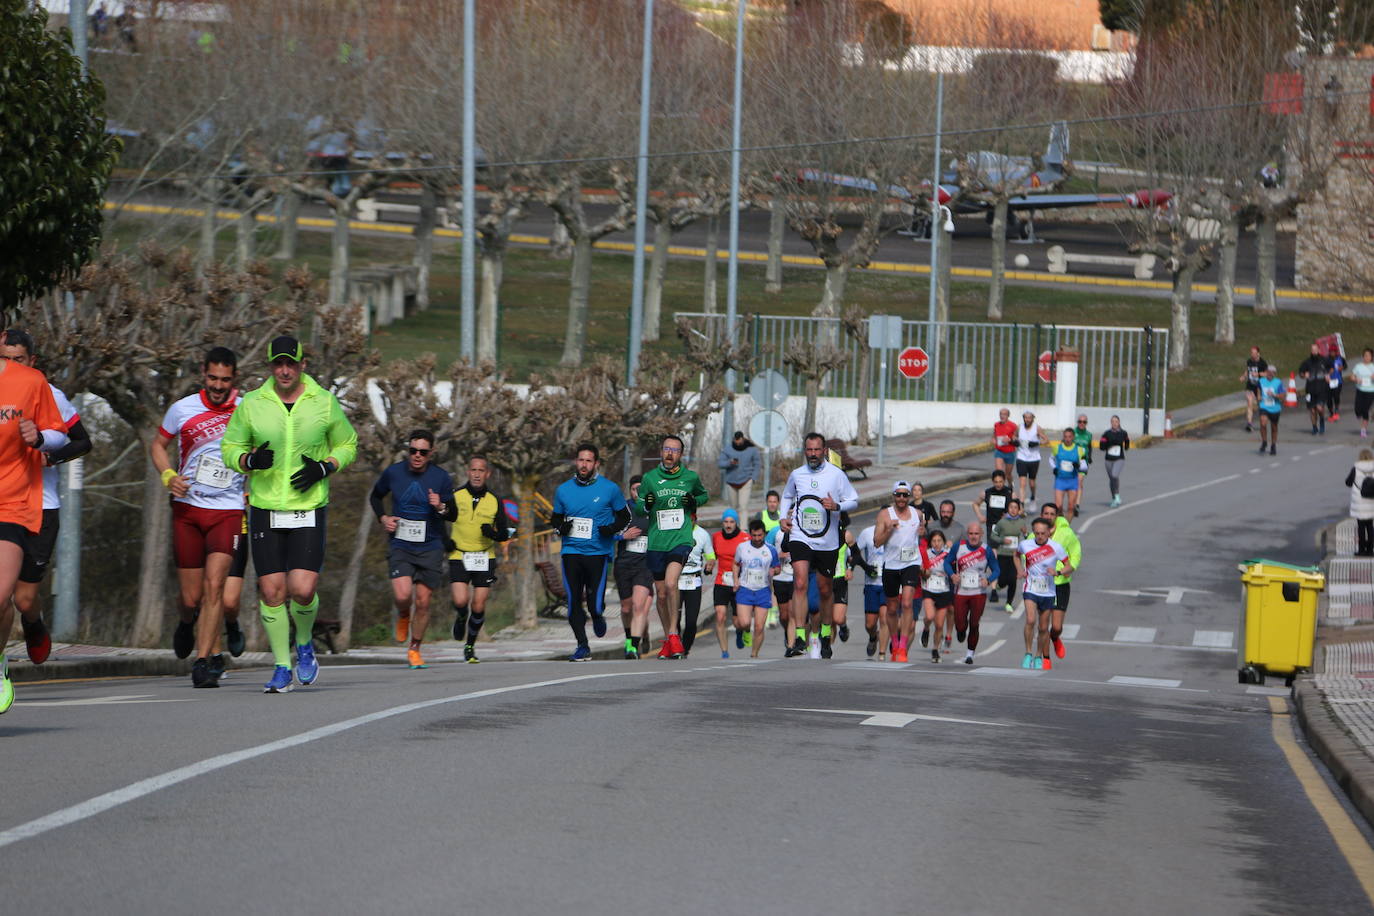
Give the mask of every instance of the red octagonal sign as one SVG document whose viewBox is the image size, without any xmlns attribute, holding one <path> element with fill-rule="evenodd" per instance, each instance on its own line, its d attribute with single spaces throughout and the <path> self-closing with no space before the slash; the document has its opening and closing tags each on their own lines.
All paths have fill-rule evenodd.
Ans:
<svg viewBox="0 0 1374 916">
<path fill-rule="evenodd" d="M 1037 363 L 1037 373 L 1040 380 L 1046 383 L 1054 383 L 1056 376 L 1054 357 L 1053 351 L 1046 350 L 1039 355 Z"/>
<path fill-rule="evenodd" d="M 929 356 L 921 347 L 908 347 L 900 352 L 897 361 L 897 369 L 903 376 L 913 379 L 920 379 L 926 374 L 929 368 Z"/>
</svg>

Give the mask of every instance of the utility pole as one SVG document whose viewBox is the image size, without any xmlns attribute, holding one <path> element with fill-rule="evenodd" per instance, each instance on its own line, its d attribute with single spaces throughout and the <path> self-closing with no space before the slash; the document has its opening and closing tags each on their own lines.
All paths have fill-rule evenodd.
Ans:
<svg viewBox="0 0 1374 916">
<path fill-rule="evenodd" d="M 943 231 L 940 216 L 940 196 L 943 95 L 943 72 L 937 73 L 937 102 L 932 183 L 931 188 L 930 247 L 930 280 L 928 306 L 928 327 L 926 343 L 930 359 L 929 377 L 935 382 L 938 369 L 938 338 L 936 325 L 940 238 L 939 233 Z M 932 391 L 938 391 L 938 382 L 932 385 Z"/>
<path fill-rule="evenodd" d="M 627 384 L 633 387 L 637 382 L 643 336 L 646 221 L 652 79 L 654 0 L 645 0 L 643 29 L 638 146 L 636 169 L 636 207 L 634 225 L 634 250 L 632 270 L 632 296 L 627 353 Z M 633 472 L 631 447 L 626 447 L 624 459 L 624 480 L 626 487 Z"/>
<path fill-rule="evenodd" d="M 460 300 L 460 356 L 470 362 L 475 360 L 475 87 L 475 0 L 464 0 L 463 23 L 462 159 L 461 178 L 462 186 Z"/>
<path fill-rule="evenodd" d="M 726 339 L 732 349 L 736 343 L 739 235 L 739 200 L 743 53 L 747 0 L 737 0 L 735 45 L 730 180 L 729 231 L 727 276 Z M 725 372 L 727 394 L 722 413 L 722 447 L 729 438 L 734 425 L 734 410 L 733 395 L 736 389 L 735 371 L 732 367 Z"/>
</svg>

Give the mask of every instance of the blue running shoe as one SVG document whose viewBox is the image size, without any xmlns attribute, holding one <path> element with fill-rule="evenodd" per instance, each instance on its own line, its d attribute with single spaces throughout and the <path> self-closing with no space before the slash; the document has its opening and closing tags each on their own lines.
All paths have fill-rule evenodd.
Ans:
<svg viewBox="0 0 1374 916">
<path fill-rule="evenodd" d="M 265 685 L 264 693 L 280 693 L 291 692 L 293 685 L 293 679 L 292 670 L 285 666 L 276 666 L 271 680 Z"/>
<path fill-rule="evenodd" d="M 737 649 L 741 649 L 745 648 L 744 634 L 743 631 L 737 628 L 736 631 L 735 642 Z"/>
<path fill-rule="evenodd" d="M 589 646 L 579 645 L 568 659 L 572 662 L 579 662 L 588 661 L 592 658 Z"/>
<path fill-rule="evenodd" d="M 1021 666 L 1024 669 L 1031 669 L 1033 666 L 1034 657 L 1029 653 L 1025 653 Z"/>
<path fill-rule="evenodd" d="M 602 638 L 606 636 L 607 630 L 607 624 L 605 620 L 604 614 L 592 614 L 592 627 L 594 635 L 598 638 Z"/>
<path fill-rule="evenodd" d="M 303 686 L 311 685 L 316 681 L 319 671 L 319 666 L 315 658 L 313 643 L 296 645 L 297 655 L 296 676 Z"/>
<path fill-rule="evenodd" d="M 729 659 L 729 652 L 727 651 L 722 651 L 721 656 L 722 659 Z"/>
</svg>

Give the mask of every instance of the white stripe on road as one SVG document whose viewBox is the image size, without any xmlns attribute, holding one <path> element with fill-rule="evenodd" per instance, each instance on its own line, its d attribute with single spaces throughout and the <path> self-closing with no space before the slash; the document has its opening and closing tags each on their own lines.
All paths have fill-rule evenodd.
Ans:
<svg viewBox="0 0 1374 916">
<path fill-rule="evenodd" d="M 1157 632 L 1156 628 L 1150 627 L 1141 627 L 1119 626 L 1116 631 L 1113 641 L 1121 643 L 1153 643 Z"/>
<path fill-rule="evenodd" d="M 1258 473 L 1262 470 L 1259 468 L 1253 468 L 1247 473 L 1254 474 Z"/>
<path fill-rule="evenodd" d="M 1079 529 L 1080 533 L 1086 532 L 1096 521 L 1130 509 L 1164 499 L 1211 487 L 1221 483 L 1239 478 L 1242 474 L 1236 473 L 1187 487 L 1162 493 L 1118 507 L 1093 516 L 1086 520 Z"/>
<path fill-rule="evenodd" d="M 1234 645 L 1234 631 L 1222 631 L 1196 630 L 1191 644 L 1195 647 L 1202 647 L 1228 649 Z"/>
<path fill-rule="evenodd" d="M 330 737 L 358 727 L 420 710 L 452 703 L 596 679 L 661 674 L 670 669 L 656 671 L 614 672 L 567 677 L 485 690 L 402 705 L 320 727 L 289 737 L 213 757 L 142 780 L 0 832 L 0 848 L 80 821 L 178 784 L 235 764 Z"/>
<path fill-rule="evenodd" d="M 980 634 L 984 636 L 992 637 L 997 635 L 1004 626 L 1004 622 L 1000 621 L 996 621 L 989 623 L 984 623 L 980 625 Z"/>
<path fill-rule="evenodd" d="M 1075 639 L 1078 635 L 1080 628 L 1080 624 L 1065 624 L 1062 629 L 1062 639 Z"/>
<path fill-rule="evenodd" d="M 985 656 L 993 653 L 1007 643 L 1005 639 L 999 639 L 986 648 L 976 653 L 979 656 Z"/>
<path fill-rule="evenodd" d="M 1178 688 L 1181 684 L 1180 680 L 1124 676 L 1118 675 L 1109 679 L 1108 683 L 1126 686 L 1158 687 L 1169 688 Z"/>
<path fill-rule="evenodd" d="M 1090 640 L 1075 640 L 1075 645 L 1082 646 L 1090 646 L 1124 648 L 1138 648 L 1163 649 L 1179 651 L 1232 653 L 1233 649 L 1157 643 L 1144 643 Z"/>
</svg>

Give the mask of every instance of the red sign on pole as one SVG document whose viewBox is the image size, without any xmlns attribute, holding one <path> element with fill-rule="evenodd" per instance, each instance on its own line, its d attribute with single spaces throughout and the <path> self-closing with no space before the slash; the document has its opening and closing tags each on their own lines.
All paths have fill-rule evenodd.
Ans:
<svg viewBox="0 0 1374 916">
<path fill-rule="evenodd" d="M 921 347 L 908 347 L 900 352 L 897 361 L 897 366 L 899 373 L 908 378 L 915 379 L 920 379 L 926 374 L 929 368 L 929 356 Z"/>
<path fill-rule="evenodd" d="M 1040 380 L 1047 383 L 1053 383 L 1055 380 L 1055 367 L 1052 351 L 1046 350 L 1039 355 L 1037 365 L 1037 373 Z"/>
</svg>

